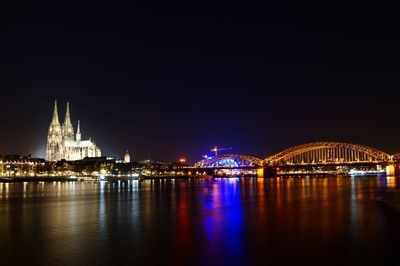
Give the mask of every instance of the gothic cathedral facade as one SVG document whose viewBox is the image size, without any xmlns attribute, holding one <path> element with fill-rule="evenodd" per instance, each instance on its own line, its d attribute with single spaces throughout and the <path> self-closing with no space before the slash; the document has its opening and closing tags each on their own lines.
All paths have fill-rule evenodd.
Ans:
<svg viewBox="0 0 400 266">
<path fill-rule="evenodd" d="M 46 153 L 46 160 L 48 161 L 73 160 L 79 160 L 88 157 L 101 157 L 101 151 L 91 139 L 87 140 L 81 140 L 80 125 L 78 120 L 77 132 L 74 139 L 74 129 L 71 122 L 69 104 L 68 102 L 64 122 L 61 126 L 58 115 L 57 101 L 55 103 L 52 120 L 49 127 L 47 140 Z"/>
</svg>

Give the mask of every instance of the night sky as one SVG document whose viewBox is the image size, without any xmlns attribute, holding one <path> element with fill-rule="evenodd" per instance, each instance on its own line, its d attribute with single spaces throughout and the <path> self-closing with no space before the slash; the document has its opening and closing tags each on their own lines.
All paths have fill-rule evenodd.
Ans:
<svg viewBox="0 0 400 266">
<path fill-rule="evenodd" d="M 118 4 L 115 0 L 106 5 L 97 2 L 90 4 L 53 1 L 49 3 L 20 4 L 0 7 L 0 86 L 1 90 L 0 119 L 0 154 L 28 154 L 44 157 L 47 132 L 55 99 L 59 102 L 60 116 L 63 121 L 66 100 L 70 102 L 74 128 L 80 118 L 83 138 L 91 138 L 102 148 L 103 154 L 121 157 L 127 148 L 134 160 L 149 158 L 173 162 L 181 156 L 186 156 L 192 162 L 200 159 L 212 146 L 233 147 L 232 153 L 250 154 L 263 157 L 292 145 L 315 141 L 341 141 L 369 145 L 391 153 L 400 152 L 400 109 L 398 105 L 400 93 L 400 45 L 398 11 L 394 6 L 342 5 L 338 2 L 288 5 L 236 3 L 222 4 L 189 1 L 185 4 L 171 4 L 168 0 L 160 4 L 152 2 L 146 6 L 139 4 Z"/>
</svg>

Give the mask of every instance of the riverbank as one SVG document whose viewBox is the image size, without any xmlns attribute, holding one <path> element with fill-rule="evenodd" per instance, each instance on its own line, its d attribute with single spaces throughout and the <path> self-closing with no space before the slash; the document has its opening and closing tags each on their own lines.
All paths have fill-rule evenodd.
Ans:
<svg viewBox="0 0 400 266">
<path fill-rule="evenodd" d="M 31 182 L 62 182 L 83 181 L 107 181 L 111 182 L 118 181 L 124 181 L 137 180 L 141 181 L 146 180 L 169 179 L 180 179 L 199 178 L 201 176 L 181 176 L 182 175 L 176 176 L 147 176 L 141 175 L 137 177 L 125 176 L 110 176 L 101 178 L 97 177 L 78 177 L 72 176 L 50 177 L 0 177 L 0 183 L 8 183 Z"/>
<path fill-rule="evenodd" d="M 76 181 L 77 179 L 78 178 L 67 176 L 63 176 L 61 177 L 0 177 L 0 183 L 9 183 L 28 182 L 43 182 L 66 181 L 70 182 L 72 181 Z"/>
</svg>

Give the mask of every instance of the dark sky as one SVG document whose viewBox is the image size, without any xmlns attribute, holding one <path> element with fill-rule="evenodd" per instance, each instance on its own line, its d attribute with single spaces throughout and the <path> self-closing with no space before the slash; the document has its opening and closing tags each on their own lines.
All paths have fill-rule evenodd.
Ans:
<svg viewBox="0 0 400 266">
<path fill-rule="evenodd" d="M 111 1 L 107 4 L 94 3 L 90 4 L 54 1 L 40 4 L 36 2 L 0 7 L 0 123 L 0 154 L 28 154 L 43 157 L 47 131 L 55 98 L 60 104 L 60 115 L 63 120 L 66 101 L 70 101 L 74 126 L 80 118 L 83 138 L 92 137 L 107 155 L 122 156 L 127 148 L 135 159 L 151 158 L 161 160 L 174 160 L 183 155 L 195 162 L 214 145 L 233 147 L 231 152 L 249 154 L 263 157 L 292 145 L 315 141 L 343 141 L 369 145 L 391 153 L 400 152 L 399 96 L 400 80 L 400 45 L 398 11 L 394 6 L 361 5 L 353 6 L 336 2 L 320 4 L 250 4 L 246 2 L 222 4 L 189 1 L 185 4 L 171 4 L 168 0 L 159 4 L 152 2 L 147 5 Z"/>
</svg>

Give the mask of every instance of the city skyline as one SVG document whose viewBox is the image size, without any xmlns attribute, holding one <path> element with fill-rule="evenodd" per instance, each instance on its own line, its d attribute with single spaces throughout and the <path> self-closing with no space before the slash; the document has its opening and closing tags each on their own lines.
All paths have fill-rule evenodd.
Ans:
<svg viewBox="0 0 400 266">
<path fill-rule="evenodd" d="M 135 157 L 139 160 L 144 159 L 149 159 L 149 158 L 168 161 L 176 161 L 183 156 L 184 158 L 188 157 L 190 162 L 196 162 L 202 160 L 202 155 L 207 154 L 213 155 L 212 146 L 213 144 L 208 145 L 210 146 L 200 147 L 199 150 L 202 152 L 194 156 L 187 153 L 183 152 L 179 154 L 173 155 L 166 159 L 164 158 L 158 158 L 155 156 L 153 156 L 149 153 L 144 153 L 149 156 L 141 157 Z M 46 143 L 44 146 L 39 148 L 39 150 L 19 153 L 17 152 L 6 152 L 1 154 L 16 154 L 25 155 L 29 154 L 34 157 L 41 158 L 45 158 Z M 274 146 L 274 149 L 265 149 L 270 152 L 254 154 L 261 158 L 262 158 L 289 147 L 289 146 Z M 125 150 L 123 149 L 119 152 L 111 152 L 104 154 L 118 158 L 122 158 L 127 150 L 132 150 L 126 147 Z M 368 143 L 356 143 L 364 145 L 372 146 L 388 152 L 389 154 L 393 154 L 398 153 L 392 144 L 388 151 L 375 146 Z M 245 154 L 251 154 L 244 150 L 242 145 L 237 145 L 241 148 L 241 152 L 232 152 L 238 154 L 244 153 Z M 315 142 L 316 141 L 307 141 L 309 142 L 297 143 L 293 143 L 291 146 L 295 146 L 297 145 Z M 336 138 L 332 138 L 336 141 L 347 143 L 350 143 L 350 141 L 341 141 L 341 139 L 337 140 Z M 247 150 L 254 150 L 254 147 L 248 147 L 247 145 Z M 108 142 L 105 146 L 111 146 Z M 326 139 L 323 141 L 332 141 Z M 116 150 L 115 148 L 111 148 L 111 150 Z M 80 121 L 79 119 L 75 119 L 76 121 Z M 229 148 L 234 150 L 232 146 Z M 61 107 L 63 105 L 57 104 Z M 138 152 L 139 155 L 143 153 Z M 90 136 L 87 133 L 86 136 Z M 226 141 L 221 143 L 227 143 Z M 223 146 L 222 144 L 217 146 Z"/>
</svg>

